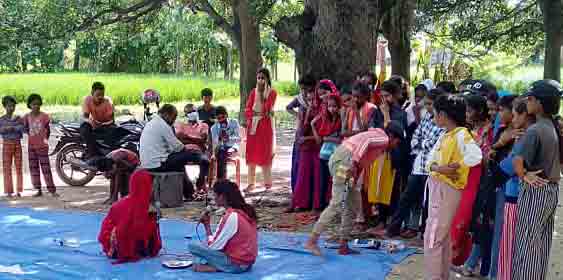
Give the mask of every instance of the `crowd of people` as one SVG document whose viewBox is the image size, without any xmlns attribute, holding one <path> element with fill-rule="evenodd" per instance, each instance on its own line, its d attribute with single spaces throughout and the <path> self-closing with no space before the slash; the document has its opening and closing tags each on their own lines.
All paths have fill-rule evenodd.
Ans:
<svg viewBox="0 0 563 280">
<path fill-rule="evenodd" d="M 373 73 L 366 73 L 350 86 L 343 86 L 340 91 L 328 80 L 316 81 L 307 76 L 298 81 L 302 92 L 286 109 L 298 118 L 292 165 L 292 205 L 286 212 L 307 211 L 322 212 L 305 247 L 316 255 L 321 255 L 318 240 L 326 225 L 337 213 L 341 211 L 340 254 L 358 253 L 348 247 L 351 232 L 366 233 L 379 238 L 415 238 L 419 235 L 424 241 L 425 279 L 449 279 L 450 270 L 469 276 L 487 277 L 491 279 L 546 279 L 561 169 L 561 124 L 558 117 L 562 92 L 561 84 L 550 80 L 536 81 L 528 91 L 516 96 L 498 89 L 486 80 L 465 80 L 457 87 L 451 82 L 441 82 L 434 87 L 429 79 L 415 86 L 411 95 L 409 84 L 402 77 L 392 76 L 388 81 L 377 81 Z"/>
<path fill-rule="evenodd" d="M 490 82 L 483 80 L 465 80 L 457 86 L 452 82 L 435 83 L 428 79 L 412 88 L 404 78 L 395 75 L 384 81 L 369 71 L 360 75 L 353 83 L 337 86 L 330 80 L 316 80 L 307 74 L 299 80 L 300 92 L 286 108 L 296 119 L 295 142 L 293 146 L 291 173 L 291 205 L 285 212 L 311 211 L 318 219 L 304 248 L 316 255 L 322 255 L 318 242 L 328 223 L 340 213 L 341 218 L 339 255 L 358 254 L 348 243 L 354 233 L 367 233 L 378 238 L 424 239 L 425 279 L 448 279 L 451 270 L 467 276 L 480 276 L 492 279 L 546 279 L 552 239 L 561 168 L 561 124 L 558 117 L 562 90 L 559 83 L 549 80 L 536 81 L 526 92 L 515 95 L 499 90 Z M 186 105 L 184 109 L 185 122 L 178 122 L 178 109 L 166 103 L 145 126 L 141 135 L 139 152 L 124 146 L 103 157 L 102 165 L 116 173 L 124 174 L 125 197 L 114 205 L 104 221 L 99 239 L 106 254 L 123 262 L 156 255 L 161 247 L 157 218 L 149 209 L 152 193 L 151 172 L 185 172 L 186 164 L 199 164 L 200 172 L 196 185 L 198 191 L 207 192 L 206 178 L 212 164 L 216 166 L 219 181 L 211 187 L 218 205 L 227 209 L 215 234 L 211 230 L 208 212 L 200 218 L 210 242 L 190 244 L 190 250 L 196 258 L 195 271 L 241 273 L 251 268 L 257 257 L 256 211 L 245 202 L 238 185 L 227 180 L 226 161 L 238 153 L 241 137 L 238 121 L 229 117 L 225 107 L 212 105 L 213 90 L 205 88 L 202 93 L 203 106 Z M 29 95 L 27 104 L 31 112 L 21 118 L 14 114 L 16 100 L 8 95 L 1 100 L 7 114 L 0 118 L 0 133 L 3 138 L 3 157 L 5 191 L 10 197 L 14 191 L 11 175 L 14 158 L 17 180 L 16 197 L 22 192 L 21 141 L 23 133 L 29 133 L 29 159 L 33 185 L 41 196 L 40 169 L 44 175 L 48 191 L 57 196 L 50 171 L 48 156 L 49 116 L 41 111 L 41 96 Z M 274 109 L 277 93 L 273 88 L 268 69 L 260 69 L 257 73 L 256 87 L 249 95 L 246 107 L 246 159 L 249 175 L 245 193 L 256 189 L 256 167 L 261 166 L 266 191 L 272 187 L 272 165 L 276 148 Z M 87 144 L 87 159 L 101 156 L 95 139 L 114 133 L 114 109 L 103 84 L 96 82 L 84 102 L 81 134 Z"/>
</svg>

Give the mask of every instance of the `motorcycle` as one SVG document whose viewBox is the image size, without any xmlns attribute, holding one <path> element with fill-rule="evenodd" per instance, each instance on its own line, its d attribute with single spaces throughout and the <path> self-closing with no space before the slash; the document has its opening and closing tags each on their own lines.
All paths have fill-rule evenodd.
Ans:
<svg viewBox="0 0 563 280">
<path fill-rule="evenodd" d="M 56 155 L 56 172 L 61 180 L 66 184 L 70 186 L 83 186 L 89 183 L 97 176 L 103 174 L 99 171 L 84 168 L 74 163 L 77 160 L 83 161 L 86 154 L 86 144 L 82 139 L 80 135 L 80 124 L 74 123 L 60 123 L 56 126 L 57 134 L 56 132 L 57 143 L 54 149 L 49 156 Z M 131 119 L 117 124 L 118 133 L 115 134 L 121 136 L 117 139 L 110 141 L 96 140 L 98 149 L 101 154 L 106 155 L 119 148 L 135 146 L 138 152 L 140 138 L 144 125 L 134 119 Z"/>
</svg>

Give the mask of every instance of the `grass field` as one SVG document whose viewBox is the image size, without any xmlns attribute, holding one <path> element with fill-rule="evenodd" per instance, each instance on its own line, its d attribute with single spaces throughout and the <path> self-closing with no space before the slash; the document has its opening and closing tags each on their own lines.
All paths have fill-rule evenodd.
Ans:
<svg viewBox="0 0 563 280">
<path fill-rule="evenodd" d="M 39 93 L 44 99 L 44 104 L 57 105 L 77 105 L 81 103 L 84 96 L 89 94 L 91 84 L 95 81 L 102 81 L 106 86 L 106 94 L 112 97 L 115 104 L 126 105 L 140 104 L 140 95 L 145 89 L 152 88 L 160 92 L 164 102 L 178 102 L 199 101 L 201 89 L 208 87 L 213 89 L 216 99 L 233 98 L 238 97 L 238 81 L 214 80 L 198 77 L 167 75 L 125 74 L 78 73 L 52 73 L 47 74 L 0 74 L 0 96 L 13 95 L 21 102 L 31 93 Z M 274 86 L 280 95 L 291 95 L 297 92 L 296 84 L 290 82 L 274 82 Z"/>
</svg>

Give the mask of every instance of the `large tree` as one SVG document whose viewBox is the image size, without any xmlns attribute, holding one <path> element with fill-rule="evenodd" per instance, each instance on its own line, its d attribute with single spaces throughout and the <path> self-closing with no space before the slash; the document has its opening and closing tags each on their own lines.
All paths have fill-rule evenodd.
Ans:
<svg viewBox="0 0 563 280">
<path fill-rule="evenodd" d="M 392 57 L 392 73 L 405 76 L 408 80 L 410 76 L 410 36 L 412 35 L 415 1 L 411 0 L 402 1 L 370 0 L 344 1 L 338 0 L 305 0 L 304 5 L 304 10 L 303 14 L 282 18 L 275 26 L 275 34 L 279 40 L 294 50 L 298 67 L 300 74 L 311 74 L 319 78 L 329 78 L 340 84 L 351 82 L 359 71 L 373 70 L 376 62 L 378 36 L 382 34 L 389 40 Z"/>
<path fill-rule="evenodd" d="M 523 51 L 541 47 L 545 48 L 544 77 L 557 80 L 561 80 L 561 49 L 563 32 L 562 19 L 563 15 L 562 0 L 476 0 L 472 1 L 458 0 L 418 0 L 418 12 L 421 17 L 431 18 L 434 22 L 433 29 L 425 30 L 437 40 L 453 40 L 475 46 L 483 46 L 486 50 L 497 49 L 518 54 Z M 436 34 L 442 27 L 436 25 L 448 22 L 449 31 L 444 34 Z"/>
</svg>

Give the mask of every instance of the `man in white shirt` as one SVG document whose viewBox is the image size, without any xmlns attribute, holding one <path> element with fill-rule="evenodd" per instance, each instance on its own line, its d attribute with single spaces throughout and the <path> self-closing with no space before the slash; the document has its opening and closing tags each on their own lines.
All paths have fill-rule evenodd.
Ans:
<svg viewBox="0 0 563 280">
<path fill-rule="evenodd" d="M 141 168 L 154 172 L 184 172 L 186 163 L 198 163 L 202 159 L 200 155 L 186 149 L 184 144 L 177 138 L 173 126 L 178 114 L 177 109 L 172 105 L 166 104 L 161 107 L 157 114 L 144 128 L 140 139 L 140 154 Z"/>
</svg>

